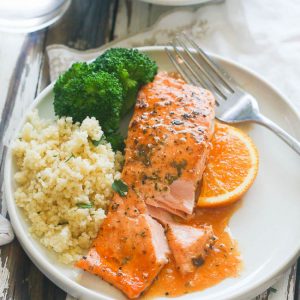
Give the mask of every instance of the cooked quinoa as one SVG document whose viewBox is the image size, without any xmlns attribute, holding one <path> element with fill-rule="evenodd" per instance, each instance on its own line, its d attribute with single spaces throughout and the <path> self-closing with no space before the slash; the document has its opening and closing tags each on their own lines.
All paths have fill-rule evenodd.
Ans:
<svg viewBox="0 0 300 300">
<path fill-rule="evenodd" d="M 110 144 L 105 142 L 102 137 L 103 133 L 96 118 L 87 118 L 81 123 L 72 124 L 72 118 L 61 118 L 55 121 L 40 119 L 36 110 L 29 117 L 21 132 L 19 139 L 14 142 L 13 151 L 18 170 L 15 175 L 15 180 L 18 186 L 15 193 L 16 204 L 23 209 L 30 224 L 30 231 L 46 247 L 56 252 L 61 262 L 70 263 L 78 259 L 90 247 L 92 240 L 96 237 L 99 227 L 105 216 L 105 211 L 113 193 L 111 185 L 115 179 L 119 179 L 121 166 L 123 159 L 121 153 L 113 153 Z M 96 141 L 101 141 L 96 147 Z"/>
</svg>

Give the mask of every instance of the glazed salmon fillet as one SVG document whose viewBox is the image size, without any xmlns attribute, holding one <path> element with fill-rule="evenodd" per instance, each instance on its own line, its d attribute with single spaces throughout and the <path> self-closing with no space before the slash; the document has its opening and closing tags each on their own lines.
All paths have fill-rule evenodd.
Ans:
<svg viewBox="0 0 300 300">
<path fill-rule="evenodd" d="M 182 80 L 173 78 L 163 71 L 157 75 L 152 83 L 147 84 L 140 90 L 132 119 L 129 125 L 128 136 L 126 141 L 125 162 L 121 176 L 122 180 L 128 187 L 128 193 L 123 198 L 116 193 L 113 198 L 108 214 L 102 225 L 89 253 L 78 262 L 77 266 L 102 278 L 117 287 L 130 298 L 136 298 L 149 287 L 159 272 L 168 261 L 170 250 L 169 245 L 178 262 L 185 264 L 184 270 L 190 270 L 190 263 L 192 258 L 200 255 L 207 248 L 202 235 L 197 228 L 191 228 L 175 223 L 171 225 L 151 215 L 151 211 L 158 209 L 182 217 L 187 217 L 193 213 L 196 188 L 202 176 L 210 146 L 210 141 L 213 131 L 214 107 L 214 99 L 210 92 L 187 84 Z M 192 236 L 189 240 L 189 257 L 184 261 L 182 249 L 186 245 L 182 238 L 187 238 L 183 231 Z M 211 236 L 208 229 L 205 235 L 209 241 Z M 168 229 L 167 238 L 164 229 Z"/>
<path fill-rule="evenodd" d="M 187 84 L 182 80 L 170 77 L 167 73 L 163 72 L 158 74 L 153 82 L 143 87 L 139 93 L 133 118 L 130 124 L 128 136 L 126 143 L 126 162 L 123 174 L 125 179 L 134 168 L 136 187 L 143 196 L 146 204 L 162 208 L 174 214 L 184 217 L 192 214 L 195 202 L 195 192 L 204 170 L 207 156 L 210 148 L 210 142 L 213 132 L 213 126 L 215 102 L 213 96 L 209 91 Z"/>
</svg>

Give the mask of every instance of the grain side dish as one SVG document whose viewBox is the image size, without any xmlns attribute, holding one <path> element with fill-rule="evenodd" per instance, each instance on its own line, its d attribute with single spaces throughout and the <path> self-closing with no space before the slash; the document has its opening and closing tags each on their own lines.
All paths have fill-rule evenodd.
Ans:
<svg viewBox="0 0 300 300">
<path fill-rule="evenodd" d="M 55 251 L 58 255 L 60 261 L 64 263 L 71 263 L 76 260 L 90 247 L 92 240 L 96 237 L 101 223 L 105 217 L 105 211 L 113 194 L 112 184 L 115 179 L 119 179 L 121 166 L 123 159 L 121 152 L 113 152 L 110 144 L 105 141 L 99 122 L 94 118 L 85 118 L 82 123 L 73 123 L 70 117 L 63 117 L 55 121 L 41 120 L 36 109 L 29 117 L 21 132 L 19 139 L 14 142 L 13 150 L 18 170 L 15 175 L 17 186 L 15 197 L 17 205 L 24 209 L 25 215 L 30 222 L 30 231 L 47 248 Z"/>
</svg>

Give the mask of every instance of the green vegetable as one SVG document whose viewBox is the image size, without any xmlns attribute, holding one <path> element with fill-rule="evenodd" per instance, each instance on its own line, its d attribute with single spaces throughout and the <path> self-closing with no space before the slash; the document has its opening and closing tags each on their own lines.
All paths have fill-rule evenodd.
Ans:
<svg viewBox="0 0 300 300">
<path fill-rule="evenodd" d="M 118 48 L 112 48 L 107 51 L 96 59 L 92 64 L 96 70 L 103 70 L 115 75 L 121 82 L 123 90 L 123 104 L 121 113 L 121 117 L 125 115 L 135 103 L 138 90 L 143 85 L 152 81 L 157 72 L 157 66 L 155 62 L 146 55 L 140 52 L 136 49 Z"/>
<path fill-rule="evenodd" d="M 119 194 L 119 195 L 123 197 L 127 195 L 128 190 L 128 186 L 121 180 L 115 180 L 112 185 L 113 190 Z"/>
<path fill-rule="evenodd" d="M 108 136 L 107 134 L 107 140 L 112 146 L 114 150 L 118 150 L 123 151 L 125 147 L 124 138 L 122 135 L 116 132 L 112 133 L 111 132 Z"/>
<path fill-rule="evenodd" d="M 124 139 L 119 132 L 120 120 L 132 107 L 135 103 L 138 90 L 142 85 L 152 81 L 157 71 L 157 64 L 147 56 L 134 49 L 118 48 L 108 50 L 102 55 L 97 58 L 93 63 L 74 63 L 69 70 L 59 77 L 54 87 L 54 110 L 56 115 L 60 117 L 64 116 L 68 116 L 72 117 L 74 122 L 81 122 L 87 117 L 95 117 L 99 122 L 104 132 L 107 141 L 110 142 L 114 150 L 122 150 L 124 147 Z M 97 144 L 97 140 L 93 144 Z"/>
<path fill-rule="evenodd" d="M 108 132 L 115 132 L 118 130 L 120 121 L 120 114 L 122 106 L 122 87 L 119 81 L 115 76 L 104 71 L 99 71 L 95 72 L 91 66 L 85 63 L 75 63 L 68 71 L 61 75 L 55 84 L 54 89 L 55 98 L 54 99 L 54 106 L 55 114 L 59 116 L 71 116 L 75 122 L 82 122 L 87 116 L 96 118 L 99 122 L 105 134 L 108 138 Z"/>
<path fill-rule="evenodd" d="M 75 204 L 80 208 L 86 209 L 87 208 L 92 208 L 93 206 L 93 204 L 79 203 Z"/>
</svg>

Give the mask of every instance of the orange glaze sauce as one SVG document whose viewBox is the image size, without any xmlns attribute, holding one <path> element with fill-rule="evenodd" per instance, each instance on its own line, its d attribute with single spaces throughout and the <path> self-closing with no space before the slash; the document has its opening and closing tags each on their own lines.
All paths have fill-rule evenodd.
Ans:
<svg viewBox="0 0 300 300">
<path fill-rule="evenodd" d="M 241 265 L 237 244 L 226 231 L 228 223 L 231 217 L 240 205 L 240 201 L 228 206 L 220 208 L 208 208 L 210 209 L 197 208 L 195 215 L 192 219 L 184 222 L 186 224 L 197 226 L 203 224 L 212 224 L 215 235 L 218 239 L 206 258 L 204 263 L 195 273 L 183 276 L 176 268 L 173 258 L 171 257 L 169 262 L 160 273 L 152 286 L 145 294 L 143 298 L 147 299 L 159 296 L 168 296 L 173 297 L 182 295 L 190 292 L 202 290 L 217 284 L 226 278 L 230 277 L 234 277 L 238 275 Z"/>
</svg>

